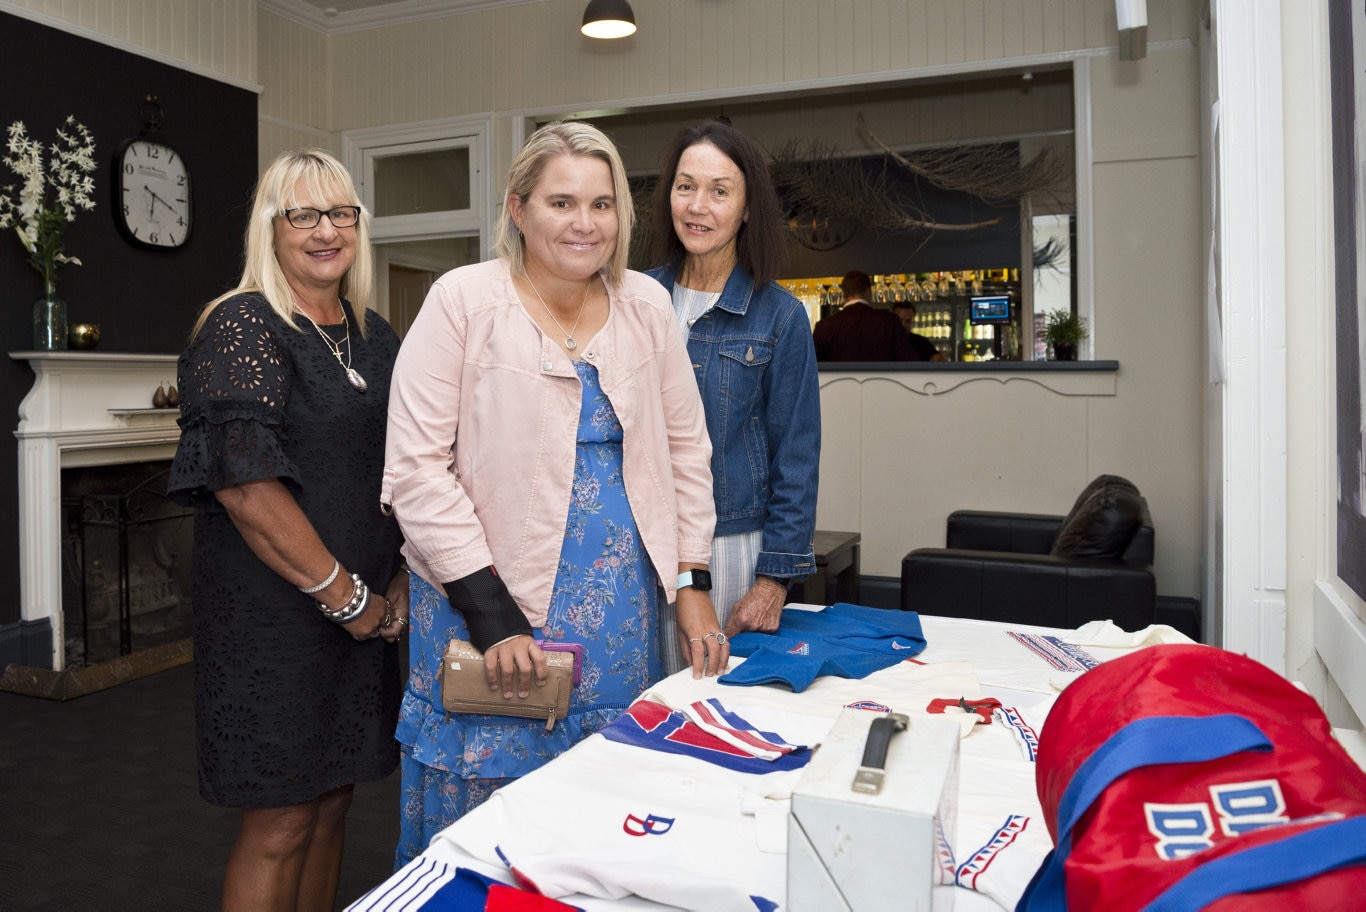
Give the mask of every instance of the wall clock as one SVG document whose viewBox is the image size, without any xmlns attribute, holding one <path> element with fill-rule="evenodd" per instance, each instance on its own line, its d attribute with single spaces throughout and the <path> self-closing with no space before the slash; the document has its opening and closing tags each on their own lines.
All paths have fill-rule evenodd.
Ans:
<svg viewBox="0 0 1366 912">
<path fill-rule="evenodd" d="M 148 96 L 141 109 L 145 127 L 141 134 L 120 144 L 115 159 L 115 220 L 125 239 L 139 247 L 168 250 L 184 246 L 191 232 L 193 223 L 192 183 L 188 166 L 177 150 L 170 145 L 160 130 L 162 109 L 154 96 Z"/>
</svg>

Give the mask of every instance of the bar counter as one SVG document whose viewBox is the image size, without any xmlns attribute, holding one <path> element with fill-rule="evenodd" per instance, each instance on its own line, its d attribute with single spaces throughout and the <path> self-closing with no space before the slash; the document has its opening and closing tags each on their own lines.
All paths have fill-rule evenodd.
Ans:
<svg viewBox="0 0 1366 912">
<path fill-rule="evenodd" d="M 1074 361 L 1022 361 L 993 360 L 969 362 L 818 362 L 820 373 L 835 372 L 966 371 L 979 373 L 1006 372 L 1037 373 L 1042 372 L 1114 372 L 1119 370 L 1119 362 L 1114 360 Z"/>
</svg>

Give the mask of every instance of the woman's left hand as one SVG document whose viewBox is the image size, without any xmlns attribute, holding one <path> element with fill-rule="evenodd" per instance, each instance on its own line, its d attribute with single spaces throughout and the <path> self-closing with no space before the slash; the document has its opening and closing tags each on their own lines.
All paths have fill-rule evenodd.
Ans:
<svg viewBox="0 0 1366 912">
<path fill-rule="evenodd" d="M 773 632 L 778 629 L 784 604 L 786 600 L 787 590 L 782 584 L 771 578 L 759 576 L 750 590 L 732 608 L 724 632 L 729 637 L 747 631 Z"/>
<path fill-rule="evenodd" d="M 391 643 L 396 643 L 410 623 L 409 576 L 406 571 L 399 571 L 390 582 L 385 595 L 394 619 L 378 630 L 379 636 Z"/>
<path fill-rule="evenodd" d="M 675 604 L 678 634 L 683 656 L 691 663 L 694 679 L 721 674 L 727 669 L 730 651 L 728 638 L 723 634 L 709 594 L 691 587 L 685 587 L 678 590 Z"/>
</svg>

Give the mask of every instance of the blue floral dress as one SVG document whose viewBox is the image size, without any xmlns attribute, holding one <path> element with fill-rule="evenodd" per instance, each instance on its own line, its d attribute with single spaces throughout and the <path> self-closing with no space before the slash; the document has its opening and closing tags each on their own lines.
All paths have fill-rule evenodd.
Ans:
<svg viewBox="0 0 1366 912">
<path fill-rule="evenodd" d="M 664 676 L 656 637 L 660 592 L 656 574 L 641 544 L 623 483 L 622 428 L 591 364 L 574 361 L 583 388 L 577 439 L 573 492 L 546 625 L 536 634 L 543 639 L 584 645 L 583 677 L 573 693 L 568 716 L 549 733 L 541 720 L 485 715 L 447 714 L 431 701 L 445 646 L 452 639 L 469 639 L 465 621 L 432 584 L 414 574 L 411 584 L 410 672 L 396 735 L 401 744 L 401 832 L 396 857 L 396 869 L 424 850 L 434 835 L 486 799 L 494 789 L 536 769 L 615 719 L 642 691 Z"/>
</svg>

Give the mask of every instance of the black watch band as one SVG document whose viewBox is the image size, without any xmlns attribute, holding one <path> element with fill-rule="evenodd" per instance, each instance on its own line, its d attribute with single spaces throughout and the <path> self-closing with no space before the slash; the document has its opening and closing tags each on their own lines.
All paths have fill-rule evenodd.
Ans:
<svg viewBox="0 0 1366 912">
<path fill-rule="evenodd" d="M 677 588 L 693 588 L 699 591 L 710 591 L 712 587 L 712 579 L 709 571 L 696 569 L 679 573 L 677 580 Z"/>
</svg>

